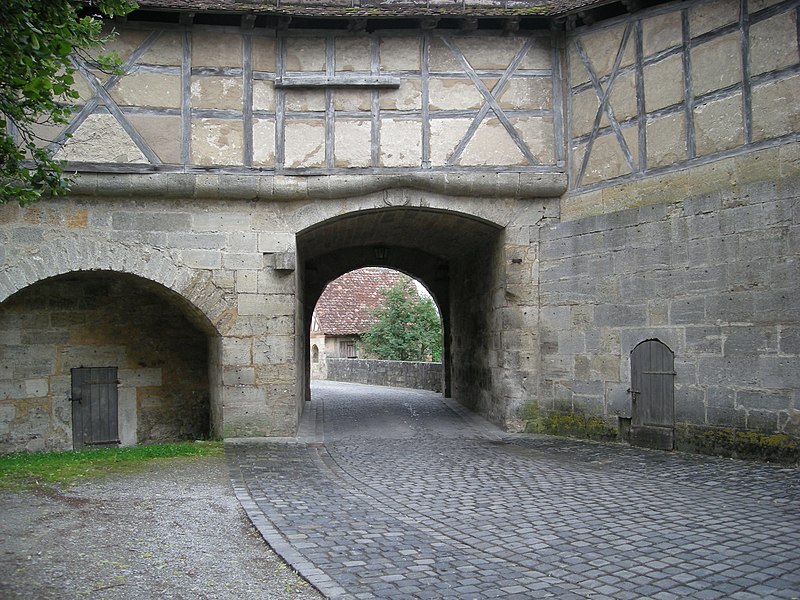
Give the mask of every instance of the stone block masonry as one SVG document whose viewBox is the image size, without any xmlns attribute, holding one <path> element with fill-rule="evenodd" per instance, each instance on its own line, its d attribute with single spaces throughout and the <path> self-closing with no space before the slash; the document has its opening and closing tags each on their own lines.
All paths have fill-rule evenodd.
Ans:
<svg viewBox="0 0 800 600">
<path fill-rule="evenodd" d="M 444 324 L 444 392 L 510 430 L 549 414 L 593 420 L 598 432 L 632 417 L 630 352 L 641 341 L 657 338 L 674 352 L 675 416 L 681 427 L 719 428 L 798 439 L 800 251 L 800 60 L 797 0 L 658 2 L 631 13 L 619 2 L 597 4 L 619 15 L 574 27 L 527 16 L 510 22 L 501 36 L 487 17 L 476 30 L 458 28 L 458 19 L 403 19 L 404 31 L 384 28 L 394 22 L 371 18 L 368 29 L 310 29 L 306 20 L 204 14 L 139 13 L 117 24 L 124 74 L 101 80 L 80 60 L 73 122 L 48 147 L 80 174 L 70 196 L 23 207 L 0 205 L 0 450 L 69 446 L 68 372 L 74 366 L 118 367 L 125 443 L 209 433 L 219 437 L 293 435 L 309 391 L 309 320 L 325 283 L 352 269 L 375 264 L 417 274 L 438 301 Z M 144 322 L 127 319 L 126 296 Z M 68 283 L 75 287 L 77 301 L 59 291 Z M 102 290 L 115 290 L 104 305 Z"/>
<path fill-rule="evenodd" d="M 796 375 L 800 370 L 800 355 L 796 341 L 800 271 L 800 249 L 795 242 L 800 226 L 800 179 L 796 178 L 774 185 L 754 184 L 687 199 L 681 203 L 650 206 L 558 224 L 540 229 L 540 264 L 541 334 L 551 341 L 542 347 L 543 363 L 539 407 L 547 411 L 574 411 L 605 416 L 609 421 L 630 416 L 631 399 L 616 392 L 630 385 L 630 353 L 639 342 L 656 338 L 669 346 L 676 356 L 675 421 L 692 426 L 738 428 L 769 434 L 781 433 L 796 439 L 800 434 L 800 402 Z M 610 263 L 596 257 L 612 257 Z"/>
<path fill-rule="evenodd" d="M 10 203 L 0 207 L 0 233 L 6 250 L 0 272 L 0 309 L 7 326 L 0 330 L 0 399 L 4 450 L 70 447 L 69 380 L 70 367 L 118 367 L 128 384 L 119 389 L 120 419 L 126 423 L 125 444 L 173 437 L 293 435 L 303 406 L 302 349 L 299 345 L 298 295 L 304 293 L 298 273 L 302 266 L 295 245 L 296 233 L 321 222 L 335 222 L 343 214 L 380 216 L 391 234 L 408 241 L 408 231 L 426 232 L 420 239 L 440 238 L 439 246 L 457 262 L 469 262 L 447 233 L 480 222 L 479 235 L 465 237 L 462 242 L 473 247 L 499 235 L 499 224 L 519 219 L 518 236 L 545 210 L 545 203 L 515 198 L 530 188 L 551 196 L 558 177 L 520 184 L 520 177 L 462 175 L 454 180 L 419 178 L 423 186 L 452 185 L 476 195 L 492 189 L 512 196 L 489 204 L 472 195 L 456 196 L 403 188 L 393 179 L 362 184 L 363 178 L 341 178 L 341 188 L 362 193 L 353 198 L 307 201 L 309 181 L 283 177 L 283 185 L 302 183 L 302 197 L 265 197 L 259 203 L 192 193 L 210 177 L 194 174 L 191 186 L 176 185 L 188 177 L 165 173 L 156 177 L 127 174 L 89 177 L 75 189 L 92 194 L 42 202 L 24 209 Z M 159 315 L 158 303 L 164 303 L 164 315 L 183 315 L 173 327 L 140 327 L 132 336 L 125 327 L 102 339 L 91 332 L 104 319 L 102 287 L 90 285 L 99 276 L 112 288 L 130 286 L 132 296 L 141 291 L 153 294 L 147 309 Z M 140 357 L 147 348 L 164 348 L 163 334 L 172 343 L 207 352 L 201 376 L 169 379 L 169 392 L 164 391 L 176 357 L 156 355 L 157 366 Z M 18 300 L 30 289 L 43 297 L 56 294 L 64 277 L 78 287 L 86 305 L 101 311 L 89 318 L 46 301 L 42 306 Z M 478 343 L 487 350 L 473 350 L 467 368 L 459 372 L 459 388 L 470 392 L 469 377 L 493 377 L 482 365 L 490 355 L 496 365 L 503 358 L 497 339 L 489 336 Z M 255 176 L 214 175 L 216 195 L 224 189 L 258 189 L 262 178 Z M 183 411 L 205 415 L 204 426 L 192 429 L 174 423 L 186 417 Z M 459 318 L 480 330 L 487 315 L 479 309 Z M 138 340 L 140 362 L 132 363 L 127 339 Z M 484 285 L 480 277 L 458 293 L 474 299 L 475 287 Z M 463 333 L 458 349 L 473 343 L 465 324 L 457 326 Z M 114 320 L 113 310 L 127 311 L 123 302 L 106 306 L 107 320 Z M 364 235 L 356 226 L 345 233 L 340 244 Z M 524 343 L 521 331 L 508 336 L 507 347 Z M 530 286 L 518 273 L 513 277 L 520 294 Z M 22 337 L 36 332 L 37 348 L 27 348 Z M 490 311 L 494 288 L 483 293 L 482 305 Z M 429 266 L 426 278 L 437 283 L 438 265 Z M 416 254 L 408 258 L 410 271 L 420 266 Z M 456 202 L 462 215 L 455 223 L 451 213 Z M 506 409 L 497 407 L 495 418 L 502 421 Z M 491 406 L 491 395 L 481 391 L 486 406 Z M 422 225 L 408 229 L 403 218 Z M 117 184 L 121 197 L 109 195 Z M 385 184 L 383 191 L 362 192 Z M 173 407 L 162 412 L 160 401 Z M 501 383 L 511 390 L 515 381 Z"/>
<path fill-rule="evenodd" d="M 442 364 L 431 362 L 395 361 L 358 359 L 336 358 L 326 357 L 327 379 L 333 381 L 418 389 L 442 392 L 443 377 Z"/>
<path fill-rule="evenodd" d="M 0 364 L 5 366 L 0 370 L 0 447 L 5 451 L 72 449 L 71 369 L 82 367 L 117 367 L 121 441 L 123 445 L 208 438 L 210 417 L 207 338 L 189 322 L 179 309 L 166 302 L 133 277 L 96 273 L 89 276 L 67 275 L 29 287 L 0 306 Z"/>
</svg>

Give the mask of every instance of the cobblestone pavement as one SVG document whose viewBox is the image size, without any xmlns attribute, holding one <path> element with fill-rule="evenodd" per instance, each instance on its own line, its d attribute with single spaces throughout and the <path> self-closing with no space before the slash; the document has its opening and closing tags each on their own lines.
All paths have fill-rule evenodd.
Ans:
<svg viewBox="0 0 800 600">
<path fill-rule="evenodd" d="M 276 550 L 328 598 L 488 598 L 735 599 L 800 598 L 800 469 L 538 436 L 506 434 L 435 393 L 317 381 L 297 439 L 231 442 L 227 447 L 235 491 L 252 520 Z"/>
</svg>

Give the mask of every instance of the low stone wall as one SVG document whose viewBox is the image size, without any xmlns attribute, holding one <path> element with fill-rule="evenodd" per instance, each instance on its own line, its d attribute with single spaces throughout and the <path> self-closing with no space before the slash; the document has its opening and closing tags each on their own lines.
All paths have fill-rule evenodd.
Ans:
<svg viewBox="0 0 800 600">
<path fill-rule="evenodd" d="M 396 361 L 338 358 L 327 358 L 327 379 L 335 381 L 430 390 L 438 392 L 442 391 L 443 372 L 441 363 L 428 362 Z"/>
</svg>

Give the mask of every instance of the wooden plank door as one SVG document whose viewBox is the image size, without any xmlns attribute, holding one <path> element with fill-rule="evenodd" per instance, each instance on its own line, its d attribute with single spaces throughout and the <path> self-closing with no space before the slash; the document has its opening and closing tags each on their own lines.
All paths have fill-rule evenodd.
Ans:
<svg viewBox="0 0 800 600">
<path fill-rule="evenodd" d="M 631 424 L 632 444 L 659 449 L 671 450 L 674 446 L 674 354 L 666 345 L 657 340 L 646 340 L 635 347 L 631 355 L 631 376 L 632 416 Z"/>
<path fill-rule="evenodd" d="M 118 424 L 118 403 L 117 390 L 118 380 L 116 367 L 104 368 L 75 368 L 71 370 L 72 382 L 73 447 L 76 449 L 88 446 L 119 445 Z"/>
</svg>

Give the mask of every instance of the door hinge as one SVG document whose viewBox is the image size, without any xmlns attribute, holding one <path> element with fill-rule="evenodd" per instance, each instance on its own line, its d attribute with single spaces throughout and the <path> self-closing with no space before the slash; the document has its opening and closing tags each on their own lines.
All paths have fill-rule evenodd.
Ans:
<svg viewBox="0 0 800 600">
<path fill-rule="evenodd" d="M 647 374 L 670 375 L 675 376 L 677 373 L 674 371 L 642 371 L 642 374 Z"/>
</svg>

